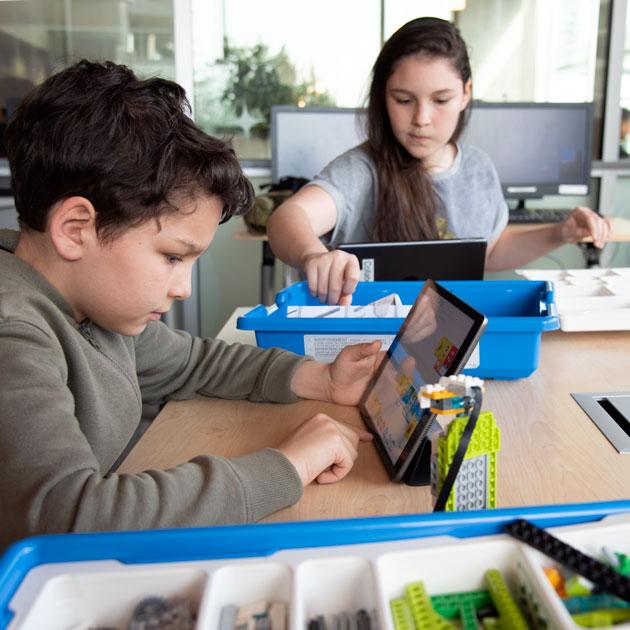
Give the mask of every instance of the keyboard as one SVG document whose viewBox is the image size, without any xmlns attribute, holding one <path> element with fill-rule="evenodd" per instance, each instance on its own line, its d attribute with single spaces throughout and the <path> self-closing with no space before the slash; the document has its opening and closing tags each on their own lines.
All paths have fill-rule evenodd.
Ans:
<svg viewBox="0 0 630 630">
<path fill-rule="evenodd" d="M 530 223 L 536 224 L 545 223 L 557 223 L 562 221 L 573 211 L 569 209 L 549 208 L 535 208 L 533 209 L 523 208 L 509 210 L 509 223 L 515 223 L 519 224 Z"/>
</svg>

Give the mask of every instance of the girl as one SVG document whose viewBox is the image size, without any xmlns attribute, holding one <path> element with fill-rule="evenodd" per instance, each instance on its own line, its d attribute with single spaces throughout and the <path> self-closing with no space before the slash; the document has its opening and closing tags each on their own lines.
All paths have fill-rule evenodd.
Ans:
<svg viewBox="0 0 630 630">
<path fill-rule="evenodd" d="M 334 248 L 342 242 L 403 241 L 459 237 L 485 237 L 488 241 L 486 268 L 491 271 L 513 269 L 541 256 L 563 243 L 574 243 L 590 235 L 597 247 L 602 247 L 610 233 L 610 223 L 588 208 L 576 207 L 564 222 L 516 232 L 506 231 L 508 212 L 497 174 L 489 157 L 479 149 L 457 143 L 470 109 L 472 91 L 471 70 L 465 43 L 452 23 L 436 18 L 418 18 L 402 26 L 384 45 L 374 65 L 367 109 L 367 142 L 334 159 L 315 179 L 275 210 L 267 226 L 271 246 L 280 259 L 305 273 L 310 291 L 323 302 L 349 304 L 359 278 L 358 258 Z"/>
</svg>

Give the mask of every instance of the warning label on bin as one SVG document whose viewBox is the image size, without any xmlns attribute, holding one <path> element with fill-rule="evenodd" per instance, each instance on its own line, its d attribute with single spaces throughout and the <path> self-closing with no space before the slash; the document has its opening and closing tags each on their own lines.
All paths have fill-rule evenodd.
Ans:
<svg viewBox="0 0 630 630">
<path fill-rule="evenodd" d="M 348 345 L 363 343 L 368 343 L 377 340 L 381 340 L 382 344 L 382 350 L 388 349 L 396 335 L 359 335 L 349 334 L 347 335 L 304 335 L 304 342 L 305 354 L 312 356 L 315 360 L 323 362 L 330 362 L 334 361 L 340 351 Z"/>
<path fill-rule="evenodd" d="M 381 340 L 382 344 L 382 350 L 387 350 L 395 338 L 395 335 L 357 335 L 350 334 L 346 335 L 304 335 L 304 350 L 305 354 L 311 356 L 316 360 L 322 362 L 330 362 L 334 361 L 340 351 L 348 345 L 371 342 L 375 340 Z M 480 361 L 480 356 L 479 345 L 477 345 L 466 363 L 465 368 L 472 369 L 479 367 Z"/>
<path fill-rule="evenodd" d="M 477 344 L 474 349 L 463 369 L 471 369 L 478 368 L 480 364 L 480 355 L 479 344 Z"/>
</svg>

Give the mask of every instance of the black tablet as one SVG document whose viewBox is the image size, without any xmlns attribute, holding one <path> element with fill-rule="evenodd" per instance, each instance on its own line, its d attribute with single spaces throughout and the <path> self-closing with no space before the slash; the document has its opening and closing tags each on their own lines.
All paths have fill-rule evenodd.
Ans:
<svg viewBox="0 0 630 630">
<path fill-rule="evenodd" d="M 424 280 L 430 278 L 434 280 L 483 280 L 487 240 L 480 238 L 467 238 L 423 241 L 372 243 L 346 243 L 339 245 L 338 249 L 356 255 L 361 265 L 362 281 L 375 281 Z"/>
<path fill-rule="evenodd" d="M 369 430 L 373 433 L 376 447 L 392 479 L 400 480 L 427 433 L 434 415 L 419 406 L 418 393 L 423 385 L 437 383 L 442 375 L 457 374 L 464 366 L 475 347 L 487 323 L 485 316 L 433 281 L 427 280 L 389 349 L 386 356 L 363 396 L 359 408 Z"/>
</svg>

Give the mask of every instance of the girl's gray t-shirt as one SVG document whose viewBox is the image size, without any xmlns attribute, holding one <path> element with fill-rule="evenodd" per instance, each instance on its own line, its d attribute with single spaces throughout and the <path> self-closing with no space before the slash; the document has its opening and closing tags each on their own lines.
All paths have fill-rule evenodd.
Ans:
<svg viewBox="0 0 630 630">
<path fill-rule="evenodd" d="M 487 239 L 491 244 L 507 226 L 508 212 L 497 173 L 489 156 L 481 150 L 470 145 L 458 144 L 455 160 L 447 171 L 432 175 L 433 184 L 444 206 L 437 215 L 438 231 L 441 238 L 456 238 L 479 237 Z M 371 231 L 376 209 L 377 174 L 374 163 L 361 147 L 356 147 L 334 159 L 307 185 L 318 185 L 332 196 L 337 208 L 337 222 L 333 230 L 320 239 L 326 246 L 333 249 L 343 243 L 372 241 Z"/>
</svg>

